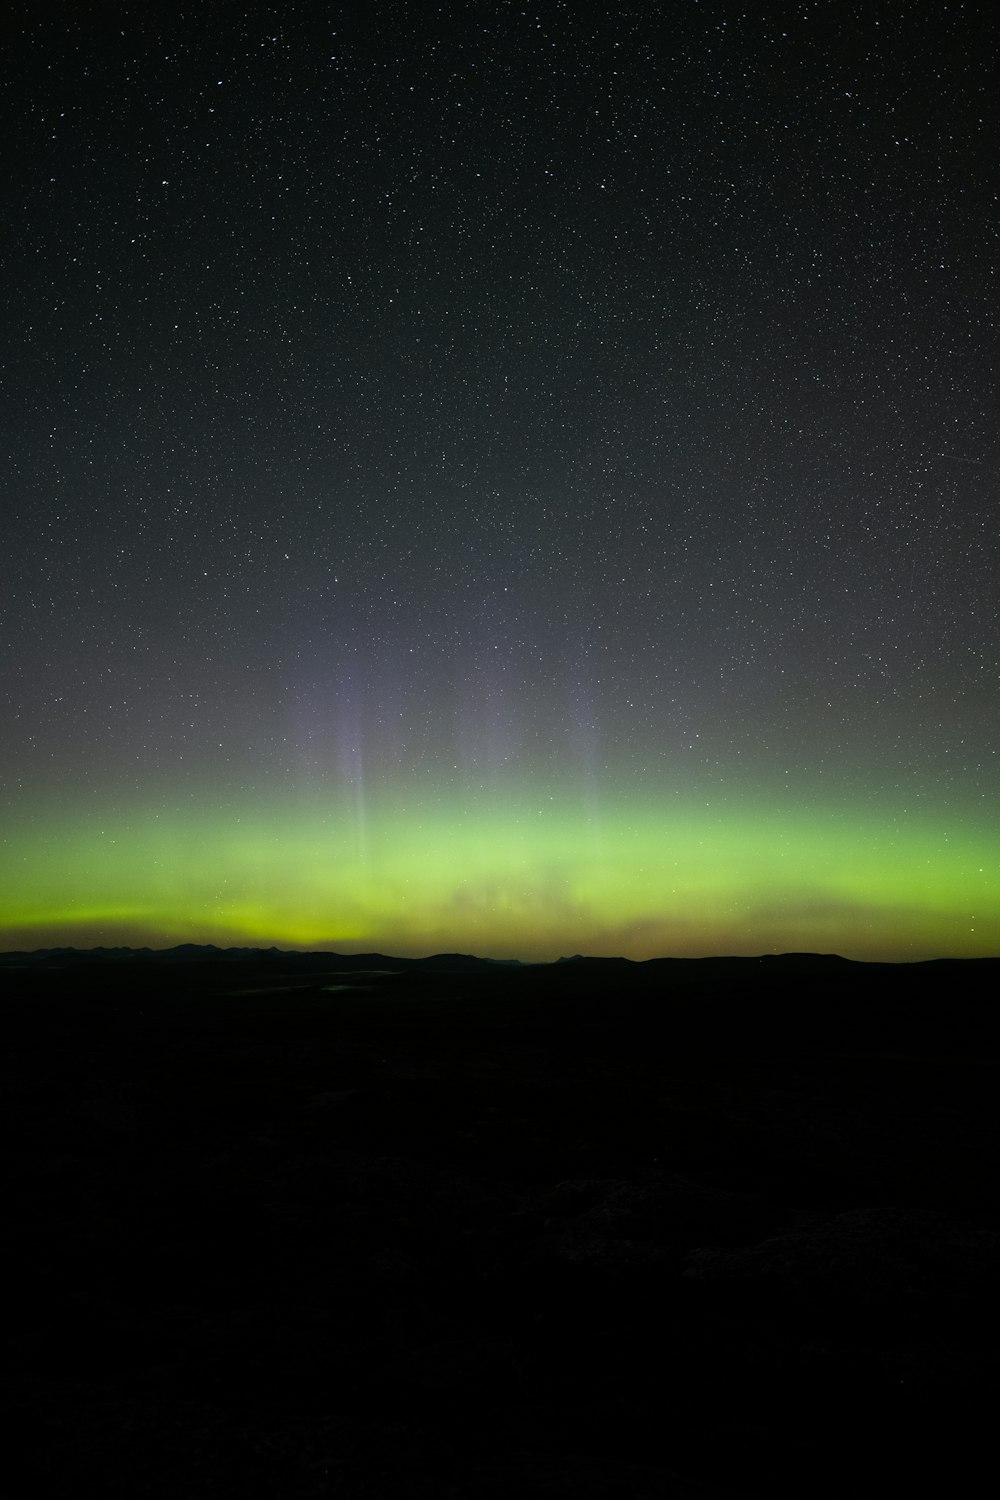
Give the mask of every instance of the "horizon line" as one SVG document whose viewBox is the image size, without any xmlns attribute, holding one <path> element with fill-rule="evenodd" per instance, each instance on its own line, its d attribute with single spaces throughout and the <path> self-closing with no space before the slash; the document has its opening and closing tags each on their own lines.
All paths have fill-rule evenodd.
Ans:
<svg viewBox="0 0 1000 1500">
<path fill-rule="evenodd" d="M 423 954 L 402 954 L 366 949 L 355 952 L 330 948 L 282 948 L 275 945 L 249 945 L 181 942 L 160 948 L 122 944 L 99 945 L 89 948 L 57 944 L 34 948 L 0 949 L 0 960 L 63 955 L 67 956 L 130 955 L 153 959 L 180 953 L 287 957 L 292 958 L 379 959 L 394 963 L 430 965 L 437 960 L 461 960 L 503 968 L 537 968 L 579 963 L 617 963 L 639 966 L 655 963 L 763 962 L 778 959 L 814 959 L 854 965 L 909 967 L 931 963 L 980 964 L 1000 961 L 1000 955 L 956 955 L 944 953 L 928 957 L 891 959 L 853 958 L 838 952 L 807 949 L 774 949 L 760 952 L 689 955 L 659 954 L 644 958 L 631 958 L 623 954 L 572 953 L 549 959 L 500 958 L 458 950 L 438 950 Z"/>
</svg>

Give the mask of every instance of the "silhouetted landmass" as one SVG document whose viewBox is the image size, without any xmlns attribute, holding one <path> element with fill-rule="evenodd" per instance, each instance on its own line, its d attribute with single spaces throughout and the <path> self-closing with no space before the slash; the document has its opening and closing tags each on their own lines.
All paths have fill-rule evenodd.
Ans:
<svg viewBox="0 0 1000 1500">
<path fill-rule="evenodd" d="M 516 967 L 456 954 L 421 960 L 184 946 L 163 952 L 123 949 L 0 955 L 7 1285 L 5 1411 L 17 1445 L 3 1460 L 14 1496 L 281 1497 L 671 1497 L 675 1500 L 974 1492 L 973 1474 L 992 1461 L 998 1325 L 993 1293 L 1000 1257 L 997 1093 L 999 960 L 864 965 L 830 955 L 633 962 L 579 958 Z"/>
<path fill-rule="evenodd" d="M 294 973 L 310 973 L 336 966 L 341 971 L 377 968 L 402 972 L 417 968 L 431 969 L 440 972 L 470 972 L 497 967 L 521 967 L 518 960 L 497 960 L 453 953 L 439 954 L 420 959 L 392 957 L 377 953 L 343 955 L 332 951 L 312 952 L 286 951 L 276 948 L 232 947 L 223 949 L 213 945 L 181 944 L 168 949 L 118 947 L 83 950 L 69 947 L 0 953 L 0 968 L 64 968 L 69 965 L 85 965 L 119 963 L 170 965 L 196 963 L 231 964 L 251 961 L 262 964 L 280 963 L 284 969 Z"/>
</svg>

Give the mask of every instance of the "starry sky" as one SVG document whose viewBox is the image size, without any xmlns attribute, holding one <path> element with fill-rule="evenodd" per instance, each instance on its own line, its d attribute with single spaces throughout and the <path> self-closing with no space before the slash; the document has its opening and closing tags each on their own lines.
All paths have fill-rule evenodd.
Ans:
<svg viewBox="0 0 1000 1500">
<path fill-rule="evenodd" d="M 1000 953 L 1000 494 L 997 479 L 997 33 L 977 7 L 856 0 L 764 7 L 700 0 L 651 3 L 223 4 L 15 5 L 6 24 L 0 362 L 0 947 L 204 942 L 548 959 L 576 951 L 644 957 L 811 949 L 884 960 Z"/>
</svg>

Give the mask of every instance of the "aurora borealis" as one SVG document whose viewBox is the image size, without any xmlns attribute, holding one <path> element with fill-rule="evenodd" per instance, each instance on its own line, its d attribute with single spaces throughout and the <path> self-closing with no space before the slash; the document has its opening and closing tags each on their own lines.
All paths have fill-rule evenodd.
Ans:
<svg viewBox="0 0 1000 1500">
<path fill-rule="evenodd" d="M 578 952 L 644 957 L 805 949 L 890 960 L 1000 953 L 999 502 L 996 480 L 995 103 L 986 35 L 945 6 L 755 10 L 692 2 L 661 7 L 490 6 L 209 6 L 186 17 L 70 6 L 16 24 L 4 121 L 13 161 L 3 257 L 5 322 L 0 583 L 0 948 L 199 942 L 421 954 L 452 949 L 533 961 Z"/>
<path fill-rule="evenodd" d="M 146 813 L 67 819 L 44 831 L 36 827 L 3 901 L 13 945 L 30 941 L 38 925 L 82 946 L 97 931 L 140 946 L 149 939 L 352 949 L 487 949 L 497 957 L 549 957 L 583 935 L 601 952 L 647 956 L 791 947 L 849 951 L 861 957 L 927 957 L 947 951 L 986 955 L 995 950 L 997 929 L 990 916 L 997 845 L 974 827 L 925 822 L 891 827 L 874 818 L 758 806 L 752 814 L 629 803 L 592 818 L 552 797 L 475 811 L 435 797 L 424 810 L 380 805 L 364 825 L 336 810 L 271 807 L 237 814 L 209 808 L 170 818 Z"/>
</svg>

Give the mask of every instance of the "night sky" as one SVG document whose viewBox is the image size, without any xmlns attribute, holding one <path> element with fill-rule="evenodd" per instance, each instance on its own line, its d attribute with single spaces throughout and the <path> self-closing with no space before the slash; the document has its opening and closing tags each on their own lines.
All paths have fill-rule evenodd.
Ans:
<svg viewBox="0 0 1000 1500">
<path fill-rule="evenodd" d="M 699 955 L 810 949 L 885 960 L 1000 952 L 1000 495 L 997 480 L 997 34 L 977 7 L 919 3 L 406 4 L 23 5 L 5 24 L 0 483 L 0 948 L 201 942 L 553 959 L 561 953 Z"/>
</svg>

